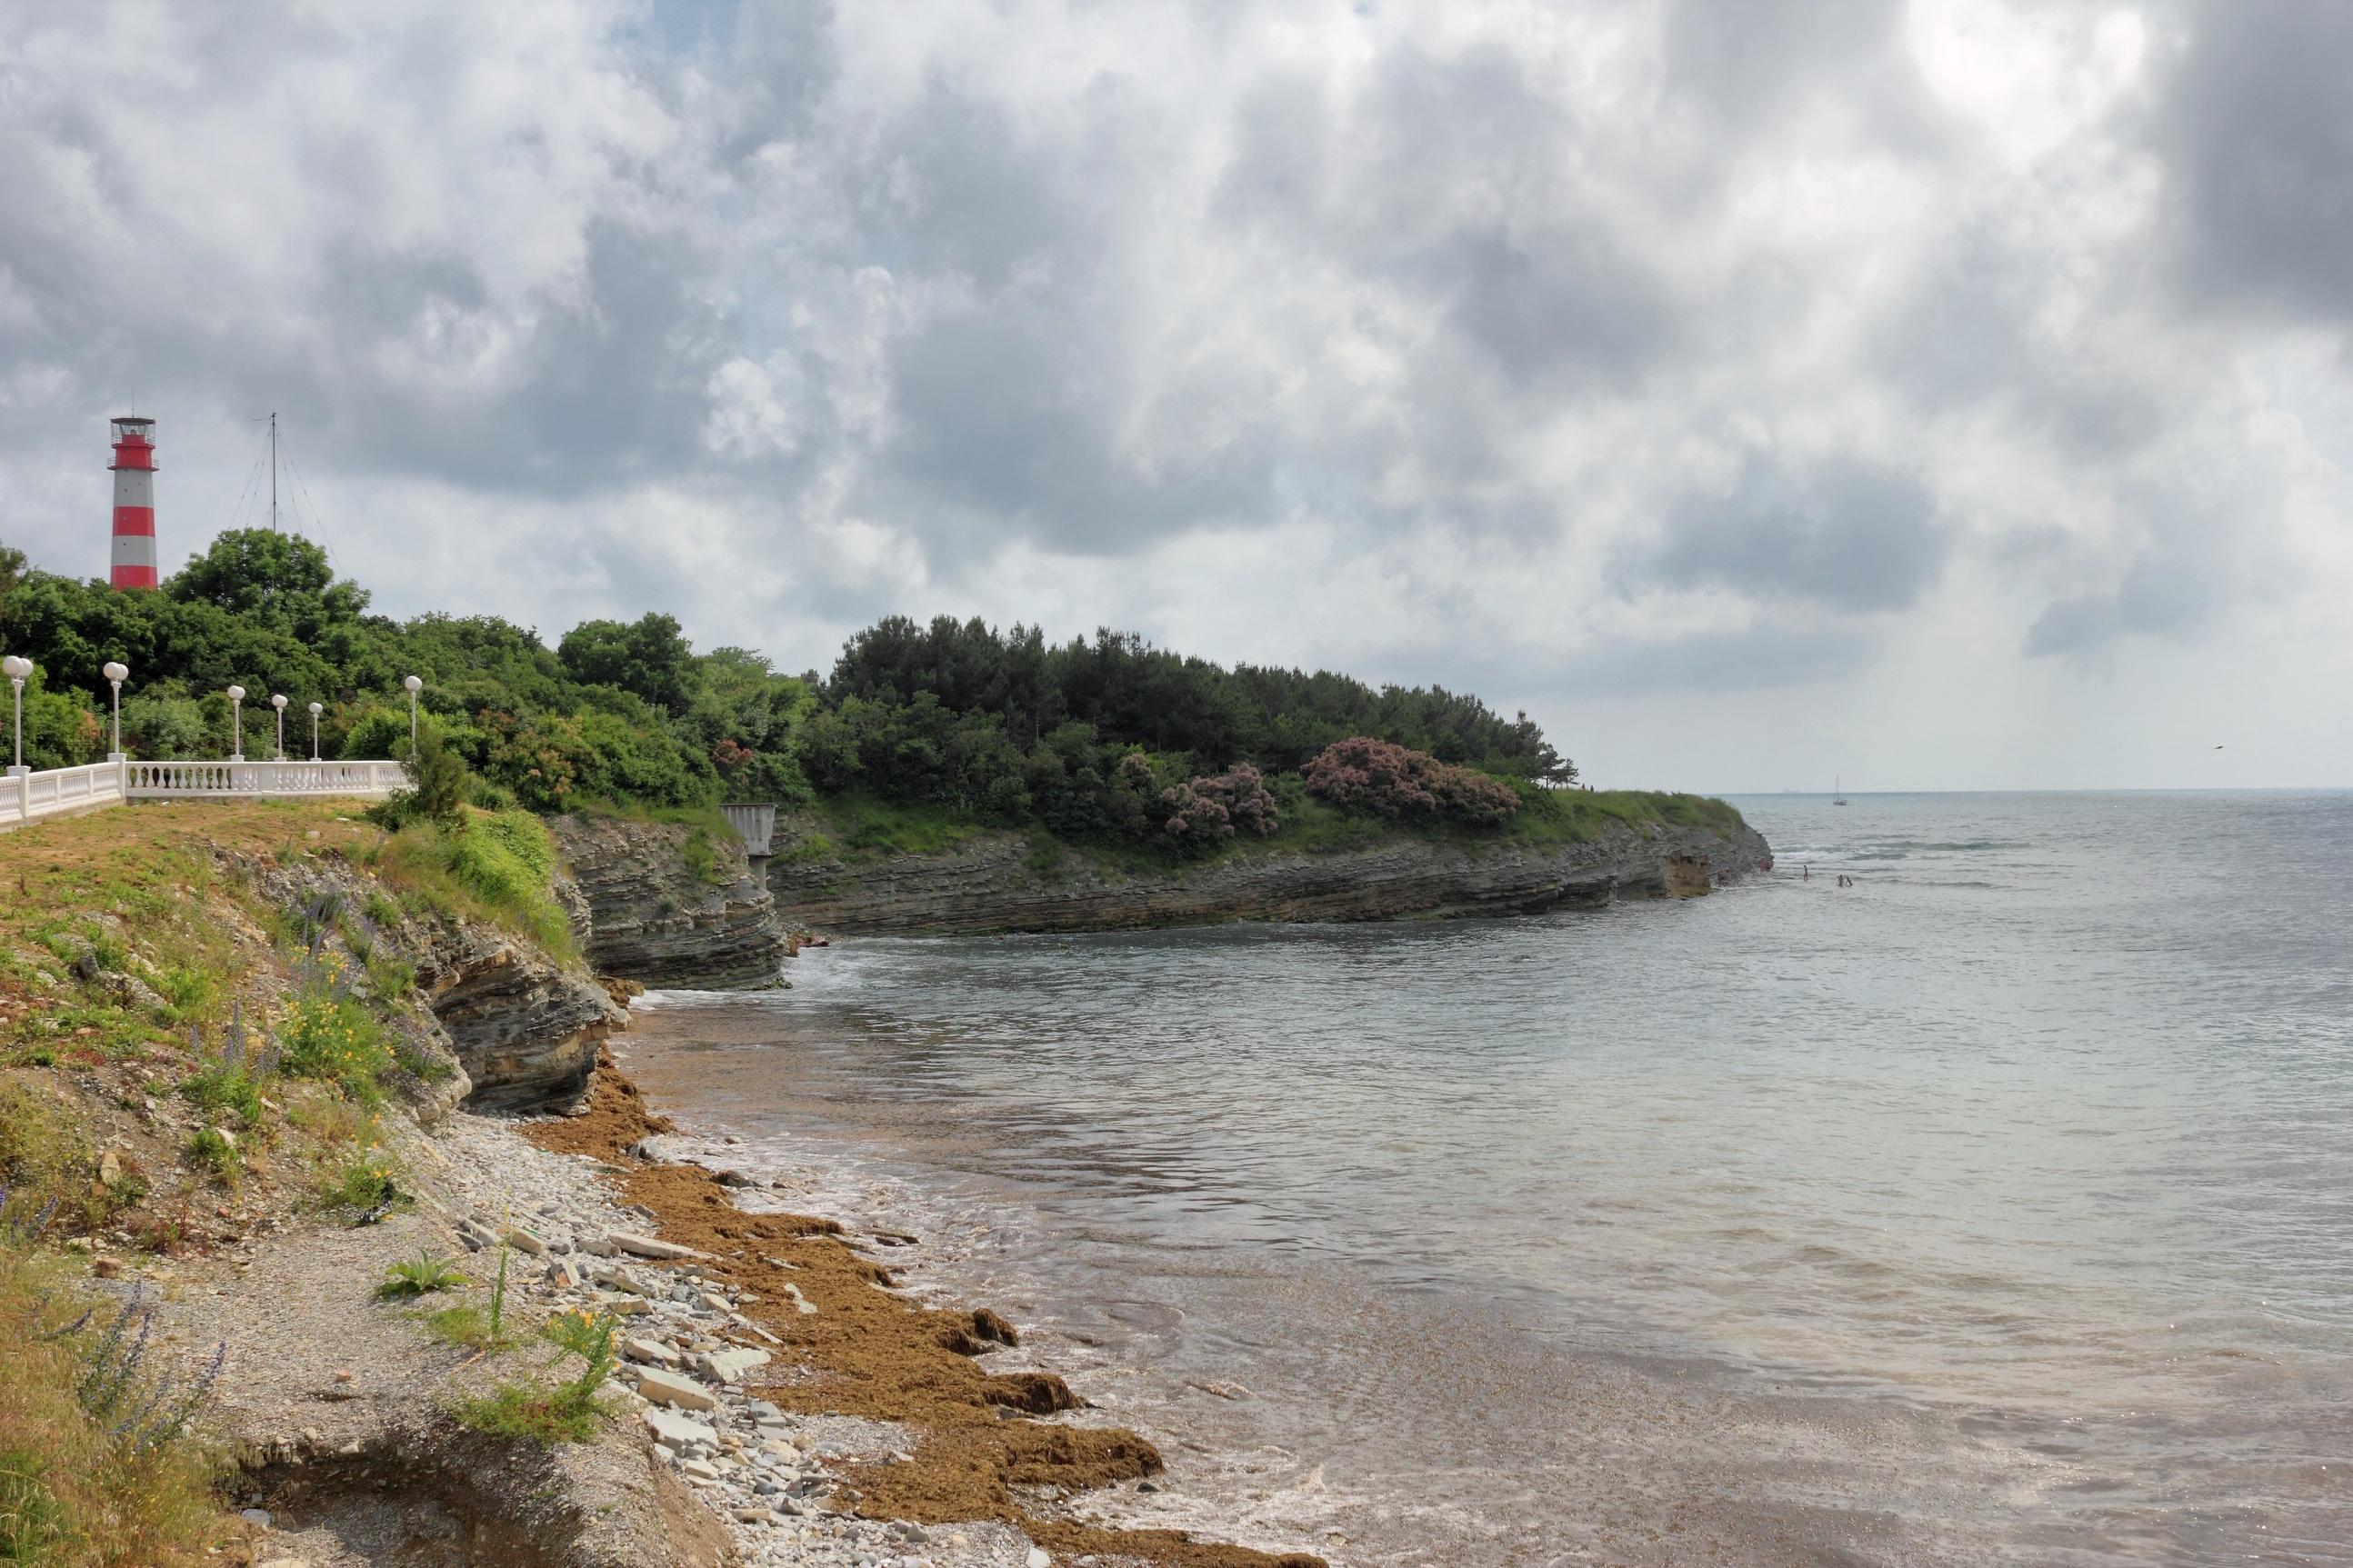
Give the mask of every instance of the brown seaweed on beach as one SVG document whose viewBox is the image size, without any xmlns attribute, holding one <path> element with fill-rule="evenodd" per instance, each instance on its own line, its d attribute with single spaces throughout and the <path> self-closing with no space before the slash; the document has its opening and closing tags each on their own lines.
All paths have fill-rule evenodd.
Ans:
<svg viewBox="0 0 2353 1568">
<path fill-rule="evenodd" d="M 1118 1554 L 1178 1568 L 1324 1568 L 1321 1559 L 1194 1541 L 1176 1531 L 1106 1530 L 1026 1514 L 1009 1488 L 1050 1485 L 1075 1492 L 1158 1474 L 1164 1464 L 1153 1445 L 1129 1430 L 1054 1425 L 1000 1415 L 1000 1409 L 1041 1415 L 1082 1405 L 1060 1377 L 1038 1372 L 988 1374 L 971 1357 L 1018 1338 L 1009 1323 L 990 1310 L 948 1311 L 923 1308 L 888 1290 L 889 1271 L 846 1246 L 836 1222 L 808 1216 L 741 1212 L 715 1173 L 693 1165 L 643 1164 L 626 1152 L 645 1135 L 671 1129 L 617 1072 L 605 1071 L 586 1113 L 531 1128 L 529 1135 L 544 1148 L 600 1158 L 619 1166 L 627 1197 L 659 1215 L 661 1237 L 715 1255 L 699 1269 L 760 1299 L 746 1312 L 806 1363 L 814 1379 L 759 1389 L 779 1407 L 906 1423 L 921 1431 L 912 1464 L 849 1466 L 843 1472 L 859 1514 L 932 1524 L 992 1519 L 1013 1522 L 1057 1555 Z M 818 1310 L 800 1311 L 787 1284 Z"/>
</svg>

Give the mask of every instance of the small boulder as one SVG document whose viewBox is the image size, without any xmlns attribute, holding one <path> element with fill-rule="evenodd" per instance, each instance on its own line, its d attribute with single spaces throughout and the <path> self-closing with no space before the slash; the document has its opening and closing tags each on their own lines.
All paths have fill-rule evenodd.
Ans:
<svg viewBox="0 0 2353 1568">
<path fill-rule="evenodd" d="M 673 1410 L 655 1406 L 642 1412 L 642 1418 L 654 1434 L 657 1441 L 674 1448 L 712 1442 L 714 1434 L 708 1425 Z"/>
<path fill-rule="evenodd" d="M 681 1409 L 712 1410 L 716 1408 L 716 1399 L 700 1384 L 689 1377 L 647 1366 L 638 1373 L 638 1392 L 650 1403 L 670 1405 Z"/>
<path fill-rule="evenodd" d="M 681 1245 L 631 1233 L 612 1232 L 607 1238 L 615 1248 L 640 1257 L 659 1260 L 696 1259 L 713 1260 L 713 1255 Z"/>
<path fill-rule="evenodd" d="M 737 1381 L 750 1369 L 767 1364 L 771 1359 L 769 1352 L 759 1348 L 734 1348 L 707 1353 L 697 1358 L 697 1365 L 716 1381 L 729 1383 Z"/>
</svg>

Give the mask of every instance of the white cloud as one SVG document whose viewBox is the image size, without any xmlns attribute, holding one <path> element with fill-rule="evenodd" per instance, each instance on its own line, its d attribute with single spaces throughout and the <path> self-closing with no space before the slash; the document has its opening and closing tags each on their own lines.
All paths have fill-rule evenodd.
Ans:
<svg viewBox="0 0 2353 1568">
<path fill-rule="evenodd" d="M 250 458 L 246 416 L 281 412 L 341 559 L 394 608 L 500 611 L 554 633 L 586 616 L 671 609 L 702 644 L 750 642 L 800 668 L 881 612 L 1134 626 L 1192 651 L 1467 687 L 1532 711 L 1603 777 L 1730 785 L 1810 776 L 1823 749 L 1871 744 L 1879 783 L 2170 782 L 2169 761 L 2077 720 L 2253 687 L 2302 659 L 2353 595 L 2337 211 L 2353 209 L 2346 162 L 2289 151 L 2348 142 L 2348 89 L 2304 67 L 2337 36 L 2319 21 L 2126 4 L 2061 8 L 1987 0 L 1784 6 L 1602 0 L 1564 5 L 742 5 L 734 18 L 591 0 L 224 9 L 151 2 L 13 9 L 0 30 L 0 531 L 53 568 L 96 571 L 105 531 L 101 419 L 135 395 L 164 419 L 166 557 L 225 522 Z M 2353 762 L 2342 740 L 2296 752 L 2304 783 Z M 2302 184 L 2256 200 L 2232 172 L 2260 165 Z M 1967 715 L 1972 744 L 1947 745 L 1919 707 Z M 2183 658 L 2237 663 L 2183 682 Z"/>
</svg>

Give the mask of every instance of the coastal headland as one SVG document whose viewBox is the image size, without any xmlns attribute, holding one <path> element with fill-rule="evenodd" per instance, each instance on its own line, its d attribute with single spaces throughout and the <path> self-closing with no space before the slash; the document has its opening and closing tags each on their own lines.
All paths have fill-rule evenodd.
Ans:
<svg viewBox="0 0 2353 1568">
<path fill-rule="evenodd" d="M 1539 838 L 1363 831 L 1335 843 L 1253 845 L 1205 863 L 1165 867 L 1083 855 L 1032 834 L 978 830 L 907 852 L 866 848 L 828 819 L 809 811 L 782 820 L 765 883 L 785 920 L 818 931 L 873 935 L 967 935 L 1015 931 L 1068 931 L 1213 923 L 1225 921 L 1328 921 L 1528 915 L 1566 908 L 1599 908 L 1617 899 L 1704 895 L 1718 879 L 1770 867 L 1771 847 L 1728 806 L 1677 819 L 1655 809 L 1595 819 L 1582 833 Z M 1646 803 L 1691 797 L 1634 796 Z"/>
</svg>

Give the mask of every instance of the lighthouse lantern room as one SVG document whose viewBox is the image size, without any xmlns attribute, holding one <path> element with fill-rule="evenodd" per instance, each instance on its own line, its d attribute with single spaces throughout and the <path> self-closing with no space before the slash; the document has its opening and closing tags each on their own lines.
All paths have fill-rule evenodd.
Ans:
<svg viewBox="0 0 2353 1568">
<path fill-rule="evenodd" d="M 116 588 L 155 588 L 158 584 L 153 486 L 154 470 L 153 419 L 125 416 L 112 419 L 114 492 L 112 528 L 111 584 Z"/>
</svg>

